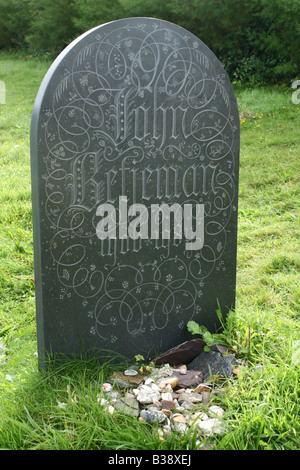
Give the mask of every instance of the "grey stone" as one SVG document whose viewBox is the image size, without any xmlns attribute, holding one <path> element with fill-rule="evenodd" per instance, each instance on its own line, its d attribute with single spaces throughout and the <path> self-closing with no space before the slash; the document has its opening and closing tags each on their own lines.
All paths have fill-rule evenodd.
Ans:
<svg viewBox="0 0 300 470">
<path fill-rule="evenodd" d="M 163 423 L 166 419 L 167 418 L 165 414 L 162 411 L 151 408 L 151 409 L 146 410 L 142 410 L 140 413 L 140 417 L 149 423 Z"/>
<path fill-rule="evenodd" d="M 187 401 L 181 401 L 180 408 L 181 409 L 184 411 L 186 410 L 190 410 L 194 408 L 195 407 L 195 403 Z"/>
<path fill-rule="evenodd" d="M 125 397 L 120 398 L 114 403 L 114 407 L 116 411 L 121 411 L 126 414 L 132 416 L 138 417 L 139 415 L 139 405 L 136 399 L 134 398 L 125 396 Z"/>
<path fill-rule="evenodd" d="M 160 394 L 158 391 L 154 390 L 150 387 L 145 385 L 142 385 L 138 390 L 137 396 L 136 397 L 139 403 L 144 404 L 151 404 L 159 400 L 160 400 Z"/>
<path fill-rule="evenodd" d="M 198 403 L 202 402 L 202 398 L 201 394 L 195 393 L 188 393 L 185 392 L 181 393 L 178 399 L 178 402 L 181 406 L 183 402 L 188 403 Z"/>
<path fill-rule="evenodd" d="M 122 378 L 113 377 L 108 379 L 108 383 L 112 384 L 112 385 L 117 387 L 121 389 L 125 389 L 130 387 L 133 388 L 136 386 L 134 384 L 130 384 L 127 382 L 121 379 Z"/>
<path fill-rule="evenodd" d="M 214 375 L 224 375 L 227 377 L 231 377 L 233 369 L 232 365 L 235 360 L 235 355 L 229 355 L 223 356 L 219 352 L 213 351 L 207 352 L 203 351 L 188 365 L 188 369 L 196 369 L 202 372 L 203 376 L 203 380 L 206 380 L 209 376 Z"/>
<path fill-rule="evenodd" d="M 187 370 L 187 371 L 186 375 L 182 375 L 179 371 L 173 371 L 173 375 L 177 377 L 178 377 L 178 383 L 177 388 L 187 388 L 189 387 L 194 388 L 200 384 L 203 380 L 203 376 L 202 371 L 198 370 Z"/>
<path fill-rule="evenodd" d="M 45 77 L 36 98 L 31 124 L 32 200 L 35 264 L 35 281 L 39 367 L 45 367 L 47 354 L 58 358 L 98 355 L 101 361 L 120 354 L 131 358 L 142 351 L 150 358 L 159 350 L 164 352 L 190 339 L 186 324 L 192 319 L 212 330 L 220 325 L 216 312 L 219 304 L 225 318 L 229 309 L 234 308 L 235 296 L 239 151 L 239 114 L 232 86 L 220 62 L 208 47 L 190 32 L 172 23 L 153 18 L 130 18 L 111 22 L 92 29 L 75 40 L 58 56 Z M 165 214 L 162 223 L 152 216 L 158 208 Z M 167 212 L 176 212 L 174 221 Z"/>
<path fill-rule="evenodd" d="M 173 422 L 171 428 L 175 431 L 183 435 L 184 434 L 187 432 L 188 432 L 188 428 L 187 424 L 179 422 Z"/>
<path fill-rule="evenodd" d="M 170 425 L 164 425 L 163 427 L 163 431 L 165 435 L 170 435 L 172 431 L 172 429 Z"/>
</svg>

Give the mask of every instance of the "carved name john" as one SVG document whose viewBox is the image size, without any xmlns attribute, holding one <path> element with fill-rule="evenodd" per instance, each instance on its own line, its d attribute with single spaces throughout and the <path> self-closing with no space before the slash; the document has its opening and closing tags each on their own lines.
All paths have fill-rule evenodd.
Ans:
<svg viewBox="0 0 300 470">
<path fill-rule="evenodd" d="M 186 324 L 192 318 L 215 330 L 217 301 L 225 311 L 234 306 L 239 144 L 239 118 L 234 94 L 226 73 L 213 53 L 191 33 L 168 22 L 146 18 L 133 18 L 109 23 L 90 31 L 75 41 L 58 57 L 45 78 L 37 97 L 32 122 L 32 169 L 37 291 L 38 324 L 44 325 L 41 350 L 77 351 L 81 348 L 75 337 L 83 335 L 85 344 L 92 348 L 114 348 L 124 354 L 142 352 L 153 347 L 169 348 L 187 339 Z"/>
</svg>

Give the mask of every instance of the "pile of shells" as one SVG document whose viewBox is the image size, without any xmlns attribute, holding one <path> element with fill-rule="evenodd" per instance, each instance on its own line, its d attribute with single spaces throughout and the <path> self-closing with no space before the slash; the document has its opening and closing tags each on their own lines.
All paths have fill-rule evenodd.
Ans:
<svg viewBox="0 0 300 470">
<path fill-rule="evenodd" d="M 185 365 L 178 369 L 172 369 L 168 364 L 147 377 L 140 377 L 137 372 L 131 371 L 127 375 L 128 377 L 136 375 L 135 379 L 131 383 L 124 381 L 112 380 L 108 383 L 104 384 L 102 388 L 105 394 L 99 395 L 99 404 L 106 407 L 110 413 L 121 411 L 136 417 L 140 421 L 158 425 L 158 431 L 160 439 L 164 439 L 173 432 L 184 434 L 190 429 L 197 430 L 199 437 L 225 433 L 225 425 L 223 419 L 224 410 L 220 407 L 210 405 L 210 401 L 213 395 L 217 393 L 209 383 L 200 383 L 195 387 L 179 388 L 180 382 L 178 376 L 171 375 L 176 371 L 183 375 L 187 373 Z M 200 404 L 205 403 L 205 408 Z"/>
</svg>

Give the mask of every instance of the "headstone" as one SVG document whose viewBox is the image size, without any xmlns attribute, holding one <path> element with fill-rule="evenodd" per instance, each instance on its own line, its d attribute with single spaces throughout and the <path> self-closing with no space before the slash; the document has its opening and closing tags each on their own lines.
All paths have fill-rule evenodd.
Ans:
<svg viewBox="0 0 300 470">
<path fill-rule="evenodd" d="M 239 143 L 239 119 L 237 105 L 231 84 L 219 61 L 207 46 L 191 33 L 173 23 L 151 18 L 131 18 L 111 22 L 90 30 L 71 43 L 56 59 L 43 80 L 34 105 L 31 131 L 32 187 L 38 344 L 39 362 L 43 368 L 46 354 L 61 355 L 103 354 L 104 349 L 132 358 L 137 353 L 151 358 L 191 338 L 185 324 L 192 319 L 214 332 L 219 325 L 216 313 L 219 303 L 224 317 L 235 302 Z"/>
</svg>

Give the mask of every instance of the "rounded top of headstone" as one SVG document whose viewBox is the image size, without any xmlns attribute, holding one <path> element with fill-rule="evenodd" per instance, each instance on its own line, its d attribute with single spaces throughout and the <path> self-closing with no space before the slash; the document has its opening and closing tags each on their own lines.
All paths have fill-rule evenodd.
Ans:
<svg viewBox="0 0 300 470">
<path fill-rule="evenodd" d="M 181 100 L 187 99 L 187 104 L 197 109 L 203 109 L 213 102 L 217 87 L 221 87 L 224 105 L 228 107 L 229 102 L 233 100 L 232 113 L 235 113 L 235 96 L 229 79 L 221 63 L 208 46 L 192 33 L 173 23 L 160 19 L 144 17 L 134 17 L 110 22 L 96 27 L 84 33 L 67 46 L 54 61 L 43 81 L 36 99 L 33 114 L 33 125 L 36 121 L 44 101 L 53 96 L 53 104 L 67 101 L 71 102 L 78 97 L 92 102 L 96 99 L 97 103 L 103 104 L 110 98 L 104 91 L 95 97 L 96 90 L 131 88 L 131 97 L 135 93 L 138 98 L 155 91 L 170 99 L 181 94 Z M 74 90 L 68 90 L 71 86 L 71 80 Z"/>
</svg>

